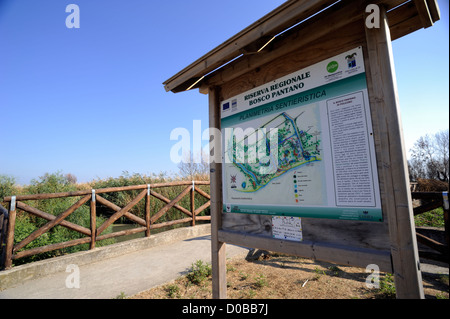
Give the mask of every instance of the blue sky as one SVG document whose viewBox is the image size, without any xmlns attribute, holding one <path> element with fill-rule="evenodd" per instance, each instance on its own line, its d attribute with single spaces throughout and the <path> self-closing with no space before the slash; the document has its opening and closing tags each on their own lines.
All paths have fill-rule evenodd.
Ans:
<svg viewBox="0 0 450 319">
<path fill-rule="evenodd" d="M 118 0 L 0 0 L 0 143 L 1 147 L 0 174 L 12 175 L 21 185 L 48 172 L 73 173 L 81 183 L 98 178 L 117 177 L 124 172 L 148 174 L 163 172 L 177 173 L 177 165 L 170 161 L 170 149 L 176 142 L 170 140 L 170 132 L 178 126 L 192 130 L 193 120 L 201 120 L 202 130 L 208 127 L 208 98 L 195 90 L 178 94 L 166 93 L 161 83 L 180 70 L 284 2 L 280 0 L 229 0 L 225 1 L 211 0 L 172 0 L 164 1 L 134 0 L 130 1 Z M 394 54 L 406 146 L 408 150 L 420 136 L 448 128 L 449 114 L 449 43 L 448 0 L 438 0 L 442 18 L 433 27 L 416 32 L 393 43 Z M 80 29 L 66 29 L 66 5 L 76 3 L 80 9 Z"/>
</svg>

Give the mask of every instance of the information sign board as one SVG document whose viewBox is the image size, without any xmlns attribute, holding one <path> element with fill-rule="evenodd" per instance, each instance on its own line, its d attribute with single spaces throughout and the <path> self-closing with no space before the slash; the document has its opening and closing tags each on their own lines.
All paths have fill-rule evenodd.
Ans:
<svg viewBox="0 0 450 319">
<path fill-rule="evenodd" d="M 382 221 L 381 204 L 365 69 L 362 48 L 358 47 L 228 99 L 221 103 L 221 119 L 223 154 L 223 212 L 352 220 Z"/>
</svg>

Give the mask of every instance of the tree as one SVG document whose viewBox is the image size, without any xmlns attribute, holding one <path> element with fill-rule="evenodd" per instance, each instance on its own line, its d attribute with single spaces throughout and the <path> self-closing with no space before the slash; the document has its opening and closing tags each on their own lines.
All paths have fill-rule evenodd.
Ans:
<svg viewBox="0 0 450 319">
<path fill-rule="evenodd" d="M 76 184 L 77 182 L 77 177 L 74 175 L 70 173 L 66 174 L 64 175 L 66 176 L 64 176 L 68 183 L 72 184 Z"/>
<path fill-rule="evenodd" d="M 411 180 L 417 180 L 418 178 L 435 179 L 446 182 L 449 182 L 449 130 L 438 132 L 431 136 L 428 134 L 419 138 L 415 143 L 412 149 L 410 150 L 411 154 L 411 158 L 408 163 L 408 166 Z"/>
<path fill-rule="evenodd" d="M 190 152 L 184 154 L 184 158 L 178 165 L 179 172 L 180 176 L 184 179 L 192 180 L 201 179 L 209 179 L 209 163 L 207 154 L 202 152 L 198 155 L 194 157 L 194 155 Z"/>
<path fill-rule="evenodd" d="M 12 195 L 16 195 L 17 194 L 13 194 L 16 190 L 15 184 L 16 184 L 15 178 L 11 176 L 7 175 L 0 175 L 0 202 L 2 202 L 4 197 Z"/>
</svg>

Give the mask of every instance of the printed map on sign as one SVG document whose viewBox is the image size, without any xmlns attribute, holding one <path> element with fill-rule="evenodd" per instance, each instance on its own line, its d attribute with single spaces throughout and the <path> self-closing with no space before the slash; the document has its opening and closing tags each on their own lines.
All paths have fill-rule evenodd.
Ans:
<svg viewBox="0 0 450 319">
<path fill-rule="evenodd" d="M 331 218 L 350 220 L 382 221 L 382 214 L 373 135 L 362 48 L 358 47 L 303 69 L 226 99 L 221 104 L 223 207 L 224 213 L 235 213 L 298 217 Z"/>
<path fill-rule="evenodd" d="M 315 191 L 321 188 L 322 179 L 314 167 L 322 162 L 321 135 L 318 107 L 315 103 L 306 106 L 265 116 L 245 123 L 245 127 L 240 126 L 229 133 L 227 137 L 225 155 L 225 170 L 230 180 L 231 188 L 229 194 L 232 201 L 255 201 L 259 203 L 276 202 L 280 204 L 291 203 L 299 203 L 299 200 L 305 201 L 307 196 L 301 196 L 313 187 Z M 311 203 L 317 204 L 317 194 L 308 198 Z M 282 108 L 281 104 L 276 106 Z M 318 203 L 322 203 L 322 199 Z"/>
<path fill-rule="evenodd" d="M 273 117 L 272 115 L 266 123 L 267 118 L 260 120 L 261 125 L 249 135 L 245 135 L 242 139 L 228 142 L 229 147 L 226 152 L 228 159 L 239 171 L 241 183 L 235 187 L 237 191 L 248 192 L 255 192 L 264 187 L 274 179 L 299 166 L 308 163 L 321 160 L 320 141 L 320 132 L 317 128 L 317 119 L 311 117 L 311 113 L 306 110 L 297 114 L 291 115 L 285 111 Z M 243 154 L 240 159 L 238 154 Z M 231 177 L 236 181 L 236 176 Z M 232 138 L 237 136 L 232 134 Z"/>
</svg>

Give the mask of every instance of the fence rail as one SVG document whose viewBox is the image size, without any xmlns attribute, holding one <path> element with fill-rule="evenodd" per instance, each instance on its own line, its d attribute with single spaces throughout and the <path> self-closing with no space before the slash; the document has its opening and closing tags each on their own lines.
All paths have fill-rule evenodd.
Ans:
<svg viewBox="0 0 450 319">
<path fill-rule="evenodd" d="M 419 256 L 427 258 L 446 262 L 449 263 L 449 248 L 450 244 L 449 235 L 449 218 L 448 220 L 449 211 L 448 192 L 411 192 L 412 199 L 416 200 L 420 200 L 420 205 L 413 209 L 414 216 L 442 207 L 444 216 L 444 227 L 443 236 L 438 237 L 445 237 L 438 241 L 416 231 L 416 237 L 418 242 L 432 249 L 434 252 L 419 251 Z M 419 231 L 419 226 L 415 228 Z M 442 233 L 442 230 L 437 232 Z"/>
<path fill-rule="evenodd" d="M 210 206 L 210 195 L 196 186 L 203 185 L 209 185 L 209 181 L 181 181 L 164 183 L 115 187 L 92 190 L 85 190 L 70 192 L 9 196 L 4 198 L 5 202 L 9 203 L 9 211 L 1 214 L 3 228 L 0 225 L 0 239 L 3 246 L 0 268 L 11 269 L 13 260 L 59 249 L 90 243 L 90 249 L 94 249 L 97 241 L 144 232 L 148 238 L 152 229 L 190 222 L 193 227 L 198 220 L 210 220 L 211 216 L 197 216 Z M 68 241 L 25 250 L 19 251 L 42 235 L 58 225 L 68 228 L 85 236 L 81 238 Z M 14 244 L 16 213 L 17 209 L 49 221 L 18 243 Z M 23 202 L 22 201 L 51 199 L 69 197 L 81 197 L 81 199 L 57 216 L 42 211 Z M 90 201 L 90 229 L 64 220 L 71 214 Z M 135 190 L 142 191 L 122 208 L 104 198 L 103 194 Z M 136 228 L 105 234 L 101 234 L 122 216 L 141 226 Z M 107 220 L 97 227 L 96 222 L 97 212 L 96 214 L 97 203 L 105 206 L 115 212 Z M 155 191 L 157 188 L 185 186 L 183 190 L 174 199 L 170 199 Z M 179 210 L 188 217 L 159 223 L 155 223 L 172 208 Z M 145 219 L 135 215 L 129 211 L 145 198 Z M 150 202 L 152 196 L 166 204 L 161 209 L 152 215 L 150 209 Z M 195 209 L 195 192 L 209 201 Z M 190 193 L 190 210 L 177 204 Z M 7 223 L 3 223 L 4 217 L 7 217 Z"/>
<path fill-rule="evenodd" d="M 196 186 L 203 185 L 209 185 L 209 181 L 185 181 L 154 184 L 114 187 L 92 190 L 84 190 L 71 192 L 10 196 L 4 198 L 4 202 L 9 203 L 9 210 L 0 209 L 0 243 L 2 247 L 2 255 L 0 259 L 0 268 L 10 269 L 13 260 L 51 251 L 83 244 L 90 243 L 90 249 L 94 249 L 97 241 L 144 232 L 146 237 L 150 236 L 150 230 L 190 222 L 193 227 L 198 220 L 210 220 L 211 216 L 197 216 L 210 206 L 210 195 Z M 417 233 L 417 241 L 437 251 L 439 255 L 431 254 L 432 258 L 448 262 L 449 256 L 448 202 L 441 192 L 412 192 L 412 198 L 422 200 L 421 205 L 414 208 L 414 216 L 440 207 L 444 207 L 445 235 L 445 243 L 439 242 L 422 234 Z M 65 227 L 84 235 L 84 237 L 64 242 L 19 251 L 43 234 L 58 225 Z M 18 243 L 14 244 L 14 233 L 17 208 L 18 209 L 49 221 Z M 75 203 L 57 216 L 42 211 L 23 202 L 24 201 L 63 198 L 65 197 L 82 197 Z M 90 202 L 90 228 L 84 227 L 65 220 L 70 215 L 83 205 Z M 118 206 L 105 198 L 101 194 L 126 191 L 140 191 L 139 194 L 123 207 Z M 101 234 L 120 217 L 124 217 L 141 227 L 105 234 Z M 96 220 L 97 203 L 105 206 L 114 212 L 110 217 L 97 227 Z M 157 188 L 186 186 L 174 199 L 170 199 L 155 191 Z M 167 213 L 172 207 L 183 213 L 186 217 L 180 219 L 156 223 L 159 219 Z M 145 198 L 145 219 L 130 212 L 132 208 Z M 150 211 L 150 202 L 151 196 L 166 204 L 152 215 Z M 196 208 L 194 198 L 195 192 L 208 200 L 206 203 Z M 190 193 L 190 210 L 177 204 Z"/>
</svg>

